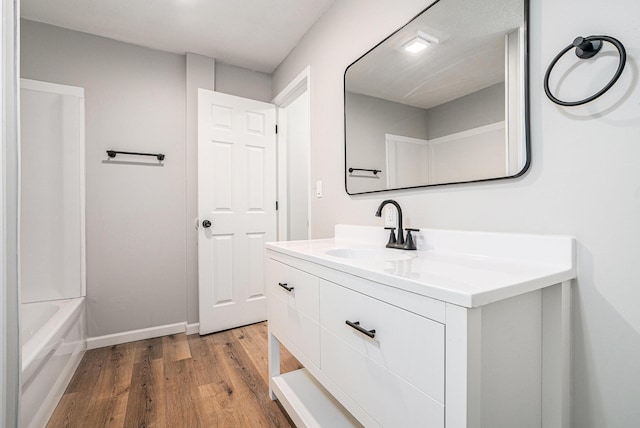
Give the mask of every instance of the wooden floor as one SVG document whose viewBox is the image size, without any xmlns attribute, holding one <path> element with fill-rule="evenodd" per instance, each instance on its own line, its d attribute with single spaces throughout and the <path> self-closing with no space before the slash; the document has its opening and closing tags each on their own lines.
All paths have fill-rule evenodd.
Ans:
<svg viewBox="0 0 640 428">
<path fill-rule="evenodd" d="M 159 427 L 176 428 L 215 427 L 288 427 L 293 426 L 277 403 L 270 400 L 268 392 L 267 324 L 261 323 L 206 336 L 178 334 L 87 351 L 47 426 L 51 428 L 66 427 L 98 428 L 103 427 Z M 284 348 L 281 355 L 283 373 L 302 367 Z"/>
</svg>

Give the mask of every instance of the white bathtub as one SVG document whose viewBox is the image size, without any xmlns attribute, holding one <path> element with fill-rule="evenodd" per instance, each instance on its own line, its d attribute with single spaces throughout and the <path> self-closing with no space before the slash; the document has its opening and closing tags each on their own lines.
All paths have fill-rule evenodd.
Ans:
<svg viewBox="0 0 640 428">
<path fill-rule="evenodd" d="M 84 298 L 80 298 L 22 304 L 20 317 L 22 348 L 22 380 L 21 427 L 44 427 L 48 421 L 79 363 L 86 348 L 86 339 Z"/>
</svg>

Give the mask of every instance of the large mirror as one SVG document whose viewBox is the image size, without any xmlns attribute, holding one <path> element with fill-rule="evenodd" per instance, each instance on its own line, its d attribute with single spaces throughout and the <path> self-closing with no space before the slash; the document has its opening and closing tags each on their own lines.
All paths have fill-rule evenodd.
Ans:
<svg viewBox="0 0 640 428">
<path fill-rule="evenodd" d="M 357 194 L 389 190 L 517 177 L 525 172 L 529 163 L 527 88 L 527 0 L 439 0 L 348 67 L 345 73 L 345 169 L 347 194 Z"/>
</svg>

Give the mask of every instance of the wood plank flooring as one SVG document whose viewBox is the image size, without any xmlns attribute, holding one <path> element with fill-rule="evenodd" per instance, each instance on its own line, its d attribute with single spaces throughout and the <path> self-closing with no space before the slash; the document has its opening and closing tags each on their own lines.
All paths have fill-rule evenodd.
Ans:
<svg viewBox="0 0 640 428">
<path fill-rule="evenodd" d="M 156 427 L 179 428 L 216 427 L 289 427 L 293 426 L 279 405 L 268 397 L 267 323 L 263 322 L 249 326 L 205 336 L 178 334 L 87 351 L 48 424 L 48 428 L 68 427 L 89 428 L 114 427 Z M 303 367 L 283 348 L 281 352 L 282 373 Z"/>
</svg>

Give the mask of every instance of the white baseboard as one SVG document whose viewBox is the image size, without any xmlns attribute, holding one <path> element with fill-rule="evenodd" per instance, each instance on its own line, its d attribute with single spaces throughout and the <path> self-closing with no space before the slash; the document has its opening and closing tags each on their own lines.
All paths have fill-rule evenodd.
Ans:
<svg viewBox="0 0 640 428">
<path fill-rule="evenodd" d="M 186 324 L 185 329 L 187 335 L 198 334 L 199 332 L 199 323 L 194 323 L 192 324 Z"/>
<path fill-rule="evenodd" d="M 186 331 L 187 325 L 185 322 L 170 324 L 166 325 L 130 331 L 95 337 L 87 338 L 87 349 L 93 349 L 121 344 L 141 340 L 159 337 L 172 334 L 183 333 Z"/>
</svg>

